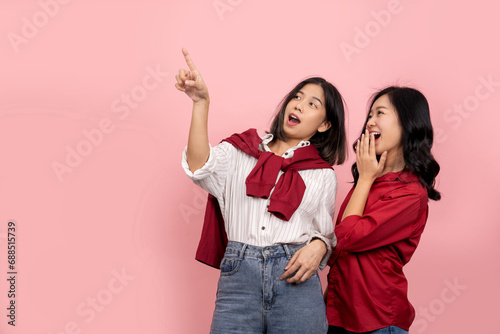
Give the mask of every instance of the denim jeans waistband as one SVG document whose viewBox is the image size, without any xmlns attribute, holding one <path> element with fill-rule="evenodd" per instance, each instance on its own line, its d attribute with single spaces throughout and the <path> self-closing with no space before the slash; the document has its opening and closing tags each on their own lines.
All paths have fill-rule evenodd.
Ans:
<svg viewBox="0 0 500 334">
<path fill-rule="evenodd" d="M 270 246 L 260 247 L 233 241 L 229 241 L 226 250 L 226 254 L 231 254 L 235 255 L 241 259 L 245 257 L 262 258 L 269 258 L 286 257 L 291 258 L 295 252 L 306 245 L 306 243 L 300 244 L 282 244 Z"/>
</svg>

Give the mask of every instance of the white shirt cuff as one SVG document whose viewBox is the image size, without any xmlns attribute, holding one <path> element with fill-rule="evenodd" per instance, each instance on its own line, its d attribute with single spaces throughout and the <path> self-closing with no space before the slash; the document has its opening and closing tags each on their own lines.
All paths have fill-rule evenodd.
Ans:
<svg viewBox="0 0 500 334">
<path fill-rule="evenodd" d="M 199 169 L 194 172 L 190 170 L 187 160 L 187 145 L 182 154 L 182 166 L 187 176 L 194 181 L 204 179 L 211 175 L 214 171 L 216 166 L 216 158 L 215 158 L 212 146 L 209 145 L 210 151 L 209 157 L 206 163 Z"/>
</svg>

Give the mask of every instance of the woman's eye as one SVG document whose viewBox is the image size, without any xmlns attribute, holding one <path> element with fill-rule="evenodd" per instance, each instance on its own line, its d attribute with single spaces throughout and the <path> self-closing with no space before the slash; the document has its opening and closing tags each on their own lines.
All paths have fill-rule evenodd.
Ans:
<svg viewBox="0 0 500 334">
<path fill-rule="evenodd" d="M 310 106 L 314 108 L 316 108 L 316 104 L 312 102 L 310 102 Z"/>
<path fill-rule="evenodd" d="M 296 100 L 300 100 L 300 96 L 296 95 L 295 98 Z"/>
</svg>

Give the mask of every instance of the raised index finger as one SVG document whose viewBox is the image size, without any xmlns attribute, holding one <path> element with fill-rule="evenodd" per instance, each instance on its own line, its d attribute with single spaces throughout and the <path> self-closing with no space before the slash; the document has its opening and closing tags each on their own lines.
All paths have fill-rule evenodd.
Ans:
<svg viewBox="0 0 500 334">
<path fill-rule="evenodd" d="M 197 70 L 195 65 L 186 49 L 184 48 L 182 48 L 182 51 L 185 58 L 187 64 L 191 72 Z"/>
</svg>

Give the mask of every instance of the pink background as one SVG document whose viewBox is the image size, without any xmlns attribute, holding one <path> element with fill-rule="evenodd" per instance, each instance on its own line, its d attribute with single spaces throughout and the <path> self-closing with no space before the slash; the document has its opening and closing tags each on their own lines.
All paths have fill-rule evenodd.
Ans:
<svg viewBox="0 0 500 334">
<path fill-rule="evenodd" d="M 498 205 L 498 133 L 500 92 L 498 4 L 482 0 L 472 2 L 391 0 L 361 1 L 265 1 L 261 0 L 107 1 L 4 1 L 0 6 L 0 310 L 0 333 L 46 334 L 76 333 L 208 333 L 219 272 L 195 262 L 194 255 L 201 228 L 205 194 L 191 183 L 179 165 L 187 136 L 192 102 L 174 88 L 174 74 L 185 64 L 180 49 L 186 46 L 204 77 L 211 94 L 210 134 L 213 145 L 229 134 L 255 126 L 263 134 L 280 99 L 299 81 L 310 74 L 324 76 L 337 86 L 347 102 L 349 144 L 357 137 L 370 95 L 381 86 L 397 83 L 417 87 L 429 98 L 436 135 L 434 153 L 442 168 L 437 185 L 444 199 L 430 203 L 430 217 L 419 248 L 406 270 L 410 298 L 418 313 L 411 333 L 496 333 L 500 292 L 499 220 L 493 209 Z M 7 324 L 7 222 L 16 221 L 16 327 Z M 347 163 L 336 168 L 339 184 L 337 206 L 350 188 L 352 155 Z"/>
</svg>

